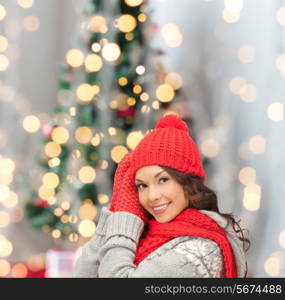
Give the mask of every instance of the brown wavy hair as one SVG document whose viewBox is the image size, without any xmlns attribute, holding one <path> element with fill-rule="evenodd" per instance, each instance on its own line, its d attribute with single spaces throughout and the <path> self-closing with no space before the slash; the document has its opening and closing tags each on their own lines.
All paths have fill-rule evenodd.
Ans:
<svg viewBox="0 0 285 300">
<path fill-rule="evenodd" d="M 183 187 L 185 195 L 189 200 L 189 208 L 193 208 L 199 210 L 207 210 L 216 212 L 227 219 L 229 225 L 229 222 L 237 234 L 239 239 L 243 242 L 243 244 L 245 251 L 249 251 L 250 243 L 249 239 L 245 237 L 244 232 L 245 230 L 248 234 L 248 229 L 242 229 L 240 225 L 241 220 L 239 218 L 238 222 L 235 215 L 228 213 L 222 213 L 219 211 L 217 197 L 216 193 L 205 185 L 200 177 L 192 174 L 183 173 L 171 168 L 163 166 L 159 166 L 163 169 L 172 177 Z M 247 247 L 244 245 L 247 244 Z"/>
</svg>

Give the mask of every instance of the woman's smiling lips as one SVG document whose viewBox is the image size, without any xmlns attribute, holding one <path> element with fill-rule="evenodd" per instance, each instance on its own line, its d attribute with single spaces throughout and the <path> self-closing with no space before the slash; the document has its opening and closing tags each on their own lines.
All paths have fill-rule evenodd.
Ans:
<svg viewBox="0 0 285 300">
<path fill-rule="evenodd" d="M 157 206 L 152 207 L 152 210 L 157 214 L 162 214 L 168 207 L 170 203 L 171 202 L 167 203 Z"/>
</svg>

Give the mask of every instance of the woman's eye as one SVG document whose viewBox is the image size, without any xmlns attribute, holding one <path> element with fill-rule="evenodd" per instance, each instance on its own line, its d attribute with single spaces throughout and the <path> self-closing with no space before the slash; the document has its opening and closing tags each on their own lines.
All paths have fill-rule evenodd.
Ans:
<svg viewBox="0 0 285 300">
<path fill-rule="evenodd" d="M 136 186 L 136 187 L 138 190 L 143 188 L 147 185 L 143 184 L 139 184 L 137 185 Z"/>
<path fill-rule="evenodd" d="M 170 179 L 166 177 L 162 177 L 161 179 L 160 177 L 160 181 L 165 182 L 166 182 Z"/>
</svg>

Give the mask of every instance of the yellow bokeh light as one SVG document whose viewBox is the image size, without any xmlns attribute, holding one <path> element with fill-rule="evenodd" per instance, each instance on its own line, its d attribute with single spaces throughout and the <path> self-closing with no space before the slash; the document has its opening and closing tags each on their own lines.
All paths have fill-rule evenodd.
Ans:
<svg viewBox="0 0 285 300">
<path fill-rule="evenodd" d="M 66 54 L 66 60 L 68 64 L 72 67 L 79 67 L 83 64 L 84 60 L 84 55 L 82 51 L 78 49 L 70 49 Z"/>
<path fill-rule="evenodd" d="M 26 16 L 23 20 L 23 25 L 26 30 L 30 32 L 34 32 L 39 29 L 40 25 L 40 21 L 38 17 L 34 16 Z"/>
<path fill-rule="evenodd" d="M 60 144 L 59 144 L 56 142 L 50 142 L 46 144 L 44 149 L 45 153 L 47 156 L 52 158 L 55 157 L 59 156 L 61 152 L 61 148 Z"/>
<path fill-rule="evenodd" d="M 87 202 L 80 206 L 78 213 L 79 215 L 79 216 L 82 220 L 87 219 L 91 219 L 91 220 L 95 219 L 95 218 L 97 214 L 97 209 L 95 205 L 89 202 Z"/>
<path fill-rule="evenodd" d="M 248 45 L 244 45 L 240 47 L 239 46 L 237 53 L 239 60 L 244 63 L 249 63 L 253 62 L 255 54 L 254 48 L 252 46 Z"/>
<path fill-rule="evenodd" d="M 150 107 L 146 105 L 143 105 L 141 108 L 141 112 L 144 113 L 148 113 L 150 111 Z"/>
<path fill-rule="evenodd" d="M 103 57 L 108 61 L 113 62 L 117 60 L 120 56 L 121 52 L 120 47 L 115 43 L 108 43 L 103 46 L 102 53 Z"/>
<path fill-rule="evenodd" d="M 140 14 L 139 14 L 137 18 L 138 18 L 139 22 L 145 22 L 147 20 L 147 16 L 143 13 L 142 13 Z"/>
<path fill-rule="evenodd" d="M 129 97 L 127 100 L 127 104 L 130 106 L 134 106 L 136 103 L 136 99 L 132 97 Z"/>
<path fill-rule="evenodd" d="M 8 46 L 8 41 L 6 37 L 1 35 L 0 36 L 0 52 L 3 52 L 7 50 Z"/>
<path fill-rule="evenodd" d="M 79 180 L 84 183 L 93 183 L 96 178 L 96 173 L 95 169 L 89 166 L 84 166 L 79 170 L 78 175 Z"/>
<path fill-rule="evenodd" d="M 77 128 L 75 132 L 75 138 L 78 142 L 82 144 L 86 144 L 89 143 L 92 138 L 92 131 L 89 127 L 83 126 L 78 128 Z"/>
<path fill-rule="evenodd" d="M 159 85 L 156 90 L 156 96 L 160 102 L 171 102 L 175 95 L 173 88 L 168 84 L 161 84 L 163 85 Z"/>
<path fill-rule="evenodd" d="M 176 47 L 180 46 L 183 40 L 183 37 L 181 32 L 179 28 L 176 24 L 167 24 L 162 27 L 162 29 L 161 33 L 166 43 L 169 47 Z"/>
<path fill-rule="evenodd" d="M 133 40 L 134 36 L 135 35 L 131 32 L 129 32 L 125 34 L 125 36 L 126 40 L 130 41 Z"/>
<path fill-rule="evenodd" d="M 107 169 L 109 165 L 108 161 L 107 160 L 103 160 L 101 164 L 101 169 Z"/>
<path fill-rule="evenodd" d="M 91 17 L 89 22 L 91 31 L 97 33 L 106 33 L 108 30 L 107 22 L 105 18 L 103 16 L 97 15 L 95 15 Z"/>
<path fill-rule="evenodd" d="M 60 165 L 60 159 L 57 157 L 50 159 L 48 162 L 49 167 L 52 168 L 56 167 Z"/>
<path fill-rule="evenodd" d="M 231 79 L 229 83 L 229 88 L 231 92 L 238 95 L 240 93 L 240 89 L 243 88 L 243 87 L 246 83 L 245 79 L 241 77 L 235 77 Z"/>
<path fill-rule="evenodd" d="M 284 229 L 280 232 L 279 237 L 280 238 L 278 238 L 280 246 L 285 249 L 285 229 Z"/>
<path fill-rule="evenodd" d="M 13 250 L 13 247 L 11 242 L 5 238 L 0 238 L 0 257 L 6 257 L 10 256 Z"/>
<path fill-rule="evenodd" d="M 2 203 L 5 207 L 9 208 L 14 207 L 18 204 L 19 200 L 18 202 L 18 195 L 14 192 L 11 191 L 8 196 L 8 197 L 5 198 Z"/>
<path fill-rule="evenodd" d="M 8 226 L 10 222 L 10 217 L 8 213 L 4 211 L 0 211 L 0 228 L 2 228 Z"/>
<path fill-rule="evenodd" d="M 109 127 L 108 129 L 108 133 L 113 136 L 114 135 L 118 134 L 117 133 L 117 132 L 116 128 L 112 127 Z"/>
<path fill-rule="evenodd" d="M 15 169 L 15 165 L 14 161 L 8 158 L 0 158 L 0 173 L 5 174 L 13 173 Z"/>
<path fill-rule="evenodd" d="M 23 128 L 28 132 L 33 133 L 39 130 L 40 126 L 40 121 L 37 117 L 33 115 L 28 115 L 30 116 L 25 117 L 23 121 Z"/>
<path fill-rule="evenodd" d="M 0 202 L 4 201 L 5 200 L 6 200 L 10 193 L 10 188 L 8 186 L 4 185 L 0 185 Z"/>
<path fill-rule="evenodd" d="M 276 14 L 276 18 L 279 24 L 285 26 L 285 7 L 282 7 L 278 9 Z"/>
<path fill-rule="evenodd" d="M 26 277 L 28 273 L 28 269 L 27 268 L 24 264 L 20 263 L 18 263 L 14 265 L 11 270 L 11 276 L 14 278 L 24 278 Z"/>
<path fill-rule="evenodd" d="M 238 175 L 240 182 L 244 184 L 245 185 L 251 184 L 256 182 L 256 173 L 255 169 L 254 169 L 250 167 L 244 167 L 246 168 L 242 168 L 239 172 L 239 175 Z"/>
<path fill-rule="evenodd" d="M 54 210 L 54 215 L 58 217 L 59 217 L 64 213 L 62 208 L 58 207 L 55 209 Z"/>
<path fill-rule="evenodd" d="M 135 149 L 138 144 L 142 139 L 144 136 L 141 131 L 134 131 L 130 133 L 129 133 L 126 139 L 126 142 L 129 148 L 133 150 Z"/>
<path fill-rule="evenodd" d="M 93 99 L 94 95 L 94 90 L 93 86 L 89 85 L 90 84 L 83 83 L 78 86 L 76 92 L 77 96 L 81 101 L 85 102 L 89 102 Z"/>
<path fill-rule="evenodd" d="M 87 71 L 90 72 L 96 72 L 100 70 L 102 68 L 103 64 L 101 57 L 95 54 L 90 54 L 86 57 L 85 62 L 85 66 Z"/>
<path fill-rule="evenodd" d="M 9 64 L 9 61 L 6 55 L 2 54 L 0 54 L 0 71 L 4 71 L 8 68 Z"/>
<path fill-rule="evenodd" d="M 101 204 L 105 204 L 108 203 L 109 199 L 109 196 L 105 194 L 99 194 L 98 197 L 98 199 Z"/>
<path fill-rule="evenodd" d="M 165 83 L 169 85 L 175 90 L 180 89 L 182 87 L 183 83 L 182 77 L 177 73 L 173 72 L 167 74 L 164 80 Z"/>
<path fill-rule="evenodd" d="M 138 6 L 142 4 L 144 0 L 124 0 L 125 3 L 129 6 L 133 7 Z"/>
<path fill-rule="evenodd" d="M 87 238 L 93 236 L 96 230 L 96 226 L 94 222 L 93 221 L 89 219 L 85 219 L 80 222 L 78 226 L 78 231 L 82 236 Z"/>
<path fill-rule="evenodd" d="M 118 80 L 118 82 L 120 86 L 124 86 L 127 85 L 128 81 L 126 77 L 120 77 Z"/>
<path fill-rule="evenodd" d="M 0 21 L 1 21 L 5 18 L 6 14 L 6 10 L 4 6 L 0 4 Z"/>
<path fill-rule="evenodd" d="M 137 94 L 141 93 L 142 89 L 142 87 L 141 86 L 136 84 L 133 88 L 133 92 Z"/>
<path fill-rule="evenodd" d="M 71 215 L 69 217 L 69 222 L 73 224 L 75 224 L 79 221 L 78 220 L 77 216 Z"/>
<path fill-rule="evenodd" d="M 74 233 L 71 233 L 68 238 L 69 238 L 69 241 L 73 242 L 77 242 L 78 240 L 78 234 Z"/>
<path fill-rule="evenodd" d="M 38 194 L 42 199 L 47 200 L 48 200 L 55 195 L 55 190 L 53 188 L 49 188 L 44 185 L 43 185 L 39 188 L 38 193 Z"/>
<path fill-rule="evenodd" d="M 264 269 L 267 274 L 274 277 L 278 276 L 280 273 L 280 262 L 278 258 L 273 256 L 271 256 L 265 261 L 264 265 Z"/>
<path fill-rule="evenodd" d="M 64 210 L 69 210 L 71 206 L 70 203 L 71 202 L 65 201 L 61 203 L 61 208 Z"/>
<path fill-rule="evenodd" d="M 72 116 L 76 116 L 76 111 L 77 113 L 76 107 L 70 107 L 69 110 L 70 115 Z"/>
<path fill-rule="evenodd" d="M 101 140 L 100 141 L 100 136 L 101 135 L 97 134 L 91 139 L 91 144 L 94 146 L 98 146 L 100 144 Z"/>
<path fill-rule="evenodd" d="M 249 149 L 255 154 L 260 154 L 265 153 L 266 149 L 266 139 L 262 136 L 253 136 L 249 141 Z"/>
<path fill-rule="evenodd" d="M 33 6 L 34 2 L 34 0 L 17 0 L 19 6 L 21 6 L 23 8 L 29 8 Z"/>
<path fill-rule="evenodd" d="M 255 211 L 259 209 L 260 207 L 261 193 L 261 189 L 259 185 L 255 184 L 249 184 L 244 188 L 243 203 L 244 207 L 248 210 L 251 211 Z"/>
<path fill-rule="evenodd" d="M 224 9 L 223 12 L 223 18 L 225 22 L 230 23 L 235 23 L 239 21 L 240 19 L 240 12 L 236 11 L 231 11 Z"/>
<path fill-rule="evenodd" d="M 140 97 L 141 100 L 144 101 L 144 102 L 149 100 L 149 94 L 145 92 L 141 94 Z"/>
<path fill-rule="evenodd" d="M 239 91 L 240 98 L 245 102 L 251 102 L 255 100 L 256 100 L 256 90 L 255 86 L 254 86 L 250 84 L 246 84 L 242 86 Z"/>
<path fill-rule="evenodd" d="M 116 20 L 116 26 L 120 31 L 125 32 L 125 33 L 130 32 L 134 30 L 137 24 L 137 22 L 135 18 L 132 15 L 126 14 L 122 15 Z"/>
<path fill-rule="evenodd" d="M 42 181 L 45 187 L 46 186 L 48 188 L 53 189 L 51 188 L 56 188 L 59 184 L 59 179 L 58 175 L 52 172 L 49 172 L 47 173 L 43 176 Z"/>
<path fill-rule="evenodd" d="M 279 122 L 284 120 L 284 114 L 283 109 L 284 111 L 284 107 L 283 103 L 277 102 L 270 104 L 267 109 L 267 114 L 268 118 L 272 120 L 272 121 Z"/>
<path fill-rule="evenodd" d="M 219 154 L 220 150 L 220 145 L 215 139 L 211 138 L 204 140 L 201 145 L 201 152 L 207 157 L 211 158 L 215 157 Z"/>
<path fill-rule="evenodd" d="M 7 261 L 3 259 L 0 259 L 0 277 L 4 277 L 8 275 L 10 271 L 10 263 Z"/>
<path fill-rule="evenodd" d="M 128 153 L 128 149 L 124 146 L 120 145 L 116 145 L 118 146 L 113 147 L 111 151 L 111 158 L 117 163 L 119 163 L 126 154 Z"/>
<path fill-rule="evenodd" d="M 67 142 L 69 138 L 69 131 L 64 127 L 63 127 L 60 126 L 53 129 L 51 137 L 52 137 L 53 141 L 59 144 L 63 144 Z"/>
<path fill-rule="evenodd" d="M 52 237 L 56 239 L 59 238 L 60 238 L 61 234 L 60 230 L 56 229 L 51 232 Z"/>
<path fill-rule="evenodd" d="M 160 102 L 157 100 L 156 100 L 152 102 L 152 108 L 156 110 L 158 110 L 160 106 Z"/>
</svg>

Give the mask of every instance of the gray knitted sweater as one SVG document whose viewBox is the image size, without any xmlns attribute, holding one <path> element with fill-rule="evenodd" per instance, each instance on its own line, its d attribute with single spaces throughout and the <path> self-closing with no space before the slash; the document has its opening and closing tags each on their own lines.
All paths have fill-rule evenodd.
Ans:
<svg viewBox="0 0 285 300">
<path fill-rule="evenodd" d="M 124 278 L 196 278 L 223 277 L 224 272 L 222 255 L 219 247 L 214 241 L 204 238 L 189 236 L 178 237 L 168 242 L 157 249 L 137 265 L 133 263 L 138 242 L 143 230 L 144 224 L 142 220 L 133 214 L 125 212 L 111 212 L 103 206 L 95 234 L 93 238 L 83 245 L 80 255 L 76 262 L 74 272 L 74 277 L 105 278 L 113 278 L 115 277 Z M 201 210 L 201 212 L 207 215 L 216 221 L 226 232 L 234 253 L 237 265 L 238 277 L 244 277 L 246 269 L 246 260 L 242 243 L 231 226 L 227 224 L 227 220 L 217 213 L 211 211 Z"/>
</svg>

